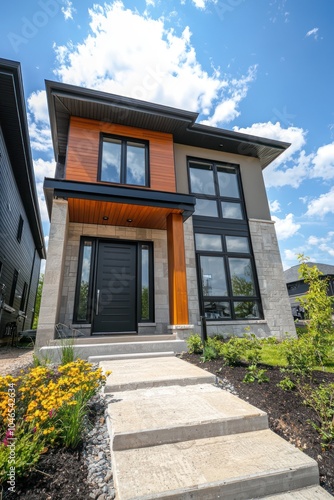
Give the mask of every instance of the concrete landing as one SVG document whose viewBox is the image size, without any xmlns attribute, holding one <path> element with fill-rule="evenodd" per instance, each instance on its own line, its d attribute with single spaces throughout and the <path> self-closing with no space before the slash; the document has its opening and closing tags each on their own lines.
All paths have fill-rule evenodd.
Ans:
<svg viewBox="0 0 334 500">
<path fill-rule="evenodd" d="M 112 371 L 112 374 L 108 377 L 105 389 L 105 393 L 112 393 L 116 391 L 123 391 L 134 390 L 143 388 L 173 385 L 190 385 L 206 383 L 214 383 L 215 376 L 207 372 L 176 357 L 138 359 L 134 360 L 130 359 L 111 361 L 102 361 L 100 365 L 104 371 Z"/>
<path fill-rule="evenodd" d="M 117 393 L 113 402 L 108 406 L 108 412 L 112 445 L 115 451 L 191 440 L 209 437 L 239 433 L 264 429 L 268 428 L 268 419 L 266 413 L 252 406 L 235 396 L 212 385 L 206 384 L 192 386 L 190 391 L 188 386 L 173 386 L 122 392 Z"/>
<path fill-rule="evenodd" d="M 155 340 L 160 336 L 154 336 L 154 340 L 145 340 L 141 341 L 139 336 L 135 342 L 123 341 L 116 342 L 114 341 L 108 341 L 108 337 L 104 339 L 104 343 L 90 341 L 90 338 L 82 339 L 75 339 L 73 344 L 75 356 L 85 360 L 93 356 L 98 356 L 100 360 L 106 356 L 113 355 L 130 355 L 132 354 L 162 352 L 172 352 L 175 354 L 179 354 L 187 350 L 187 345 L 185 341 L 173 338 L 169 340 Z M 43 357 L 47 357 L 52 361 L 56 363 L 61 360 L 62 346 L 60 341 L 56 341 L 57 345 L 44 346 L 39 351 L 39 355 Z M 61 342 L 66 343 L 66 341 L 71 341 L 71 339 L 66 339 Z"/>
<path fill-rule="evenodd" d="M 316 462 L 269 430 L 259 431 L 183 442 L 138 449 L 113 452 L 114 474 L 119 500 L 187 499 L 200 500 L 235 499 L 244 500 L 273 494 L 314 485 L 318 482 L 318 467 Z"/>
</svg>

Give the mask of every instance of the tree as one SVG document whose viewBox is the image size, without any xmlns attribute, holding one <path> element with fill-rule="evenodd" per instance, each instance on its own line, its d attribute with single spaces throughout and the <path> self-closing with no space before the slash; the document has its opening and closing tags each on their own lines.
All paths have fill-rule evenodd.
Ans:
<svg viewBox="0 0 334 500">
<path fill-rule="evenodd" d="M 37 329 L 38 322 L 40 309 L 42 292 L 44 280 L 44 274 L 41 274 L 39 278 L 38 286 L 36 296 L 33 319 L 32 326 L 33 329 Z"/>
</svg>

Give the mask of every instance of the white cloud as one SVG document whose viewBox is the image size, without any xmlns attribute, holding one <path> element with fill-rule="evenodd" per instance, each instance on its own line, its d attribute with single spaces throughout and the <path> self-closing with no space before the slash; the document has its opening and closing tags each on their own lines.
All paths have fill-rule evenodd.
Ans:
<svg viewBox="0 0 334 500">
<path fill-rule="evenodd" d="M 255 67 L 249 68 L 247 75 L 232 79 L 220 74 L 219 69 L 212 69 L 211 74 L 204 70 L 198 61 L 195 49 L 191 42 L 191 33 L 188 26 L 178 35 L 175 29 L 167 27 L 167 22 L 164 18 L 152 19 L 147 13 L 143 15 L 125 8 L 121 1 L 117 0 L 111 4 L 95 5 L 89 10 L 90 18 L 90 34 L 78 45 L 54 46 L 57 58 L 56 76 L 64 82 L 113 93 L 199 112 L 205 115 L 211 115 L 210 124 L 215 124 L 232 119 L 239 114 L 237 107 L 241 99 L 246 96 L 248 87 L 255 77 Z M 215 113 L 214 106 L 218 100 L 219 104 Z"/>
<path fill-rule="evenodd" d="M 34 161 L 34 168 L 36 184 L 37 194 L 40 210 L 42 222 L 47 223 L 49 222 L 49 218 L 47 210 L 43 188 L 44 178 L 47 177 L 54 177 L 55 169 L 55 161 L 46 161 L 40 158 Z"/>
<path fill-rule="evenodd" d="M 313 246 L 316 246 L 318 250 L 327 253 L 332 257 L 334 257 L 334 231 L 330 231 L 325 237 L 310 236 L 308 239 L 308 243 Z"/>
<path fill-rule="evenodd" d="M 334 187 L 332 187 L 330 191 L 319 196 L 319 198 L 314 199 L 309 203 L 307 212 L 306 213 L 307 216 L 316 216 L 323 217 L 329 213 L 334 213 Z"/>
<path fill-rule="evenodd" d="M 216 126 L 221 123 L 230 122 L 240 115 L 238 108 L 240 101 L 246 97 L 250 83 L 255 80 L 257 66 L 253 66 L 249 68 L 247 75 L 242 77 L 238 80 L 234 79 L 230 82 L 226 95 L 223 95 L 223 100 L 216 107 L 212 116 L 200 123 L 211 126 Z"/>
<path fill-rule="evenodd" d="M 317 28 L 314 28 L 310 30 L 306 33 L 306 37 L 314 36 L 314 39 L 317 40 L 318 38 L 318 34 L 319 28 L 315 27 Z"/>
<path fill-rule="evenodd" d="M 47 123 L 49 122 L 49 117 L 47 103 L 46 94 L 46 90 L 38 91 L 32 93 L 27 100 L 28 108 L 29 112 L 32 114 L 35 121 L 39 121 Z"/>
<path fill-rule="evenodd" d="M 27 100 L 29 133 L 31 142 L 31 146 L 33 150 L 41 152 L 48 152 L 52 150 L 51 134 L 49 124 L 49 119 L 46 96 L 46 91 L 37 91 L 32 93 Z"/>
<path fill-rule="evenodd" d="M 281 219 L 276 216 L 272 216 L 272 220 L 275 220 L 275 225 L 277 236 L 279 240 L 284 240 L 289 238 L 295 235 L 302 225 L 294 222 L 294 215 L 290 212 L 285 218 Z"/>
<path fill-rule="evenodd" d="M 206 7 L 206 0 L 192 0 L 192 1 L 194 4 L 196 8 L 203 9 Z"/>
<path fill-rule="evenodd" d="M 334 142 L 329 144 L 319 147 L 312 161 L 313 167 L 311 171 L 311 177 L 318 177 L 322 178 L 326 180 L 333 179 L 334 177 Z"/>
<path fill-rule="evenodd" d="M 270 121 L 263 123 L 256 123 L 249 127 L 244 128 L 236 127 L 232 127 L 235 131 L 285 142 L 290 143 L 290 147 L 285 151 L 273 162 L 264 170 L 264 178 L 267 187 L 279 187 L 287 185 L 297 188 L 301 184 L 303 180 L 309 177 L 310 163 L 313 157 L 312 153 L 308 156 L 302 148 L 306 143 L 306 134 L 308 133 L 301 128 L 291 126 L 284 129 L 279 122 L 274 123 Z"/>
<path fill-rule="evenodd" d="M 72 2 L 68 0 L 65 0 L 65 6 L 61 8 L 61 10 L 64 16 L 66 22 L 69 19 L 73 19 L 73 13 L 76 12 L 76 9 L 74 9 Z"/>
<path fill-rule="evenodd" d="M 280 202 L 279 204 L 278 200 L 275 200 L 272 202 L 269 201 L 269 206 L 270 210 L 272 213 L 279 212 L 281 211 Z"/>
</svg>

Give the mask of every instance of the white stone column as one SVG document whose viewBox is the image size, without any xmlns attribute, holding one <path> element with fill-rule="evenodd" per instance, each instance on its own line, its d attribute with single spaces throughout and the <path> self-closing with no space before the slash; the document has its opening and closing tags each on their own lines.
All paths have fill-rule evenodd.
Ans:
<svg viewBox="0 0 334 500">
<path fill-rule="evenodd" d="M 249 224 L 250 231 L 260 290 L 263 308 L 264 318 L 267 322 L 271 335 L 282 339 L 286 333 L 295 336 L 296 332 L 286 285 L 275 229 L 273 221 L 268 220 L 250 219 Z"/>
<path fill-rule="evenodd" d="M 36 341 L 36 348 L 48 345 L 55 336 L 55 325 L 58 321 L 60 305 L 64 266 L 69 221 L 68 206 L 67 200 L 54 199 L 53 202 L 49 240 L 46 263 L 39 318 Z"/>
</svg>

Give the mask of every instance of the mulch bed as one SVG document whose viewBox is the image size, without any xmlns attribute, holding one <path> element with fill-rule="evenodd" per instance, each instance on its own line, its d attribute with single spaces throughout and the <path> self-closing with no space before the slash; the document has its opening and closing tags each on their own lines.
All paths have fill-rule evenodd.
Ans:
<svg viewBox="0 0 334 500">
<path fill-rule="evenodd" d="M 223 379 L 227 379 L 234 387 L 239 397 L 267 413 L 269 418 L 269 425 L 270 429 L 300 449 L 318 462 L 320 475 L 320 485 L 334 496 L 334 442 L 326 449 L 322 447 L 320 436 L 308 421 L 319 423 L 317 416 L 313 409 L 303 404 L 303 400 L 297 391 L 285 391 L 276 385 L 285 377 L 278 368 L 266 367 L 270 382 L 261 384 L 242 382 L 246 372 L 246 366 L 239 366 L 233 367 L 223 366 L 222 360 L 213 360 L 202 363 L 199 355 L 191 354 L 183 354 L 182 359 L 198 366 Z M 324 382 L 334 383 L 334 373 L 314 372 L 313 379 L 310 385 L 315 387 Z"/>
</svg>

